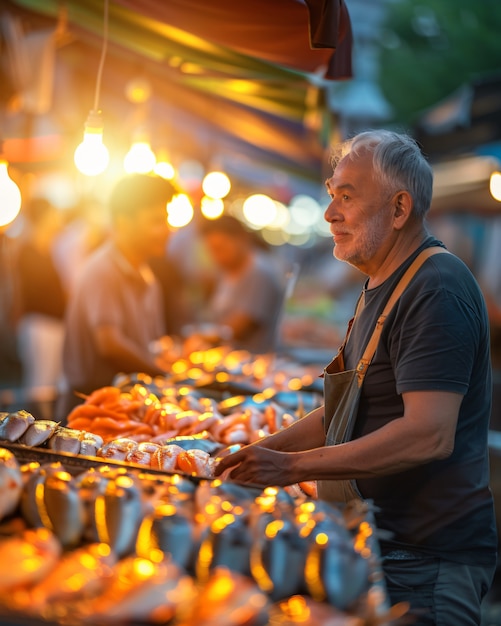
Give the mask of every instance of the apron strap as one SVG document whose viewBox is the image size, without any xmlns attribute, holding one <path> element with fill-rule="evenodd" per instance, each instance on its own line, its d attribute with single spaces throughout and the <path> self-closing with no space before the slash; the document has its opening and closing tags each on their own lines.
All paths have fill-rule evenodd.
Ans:
<svg viewBox="0 0 501 626">
<path fill-rule="evenodd" d="M 423 263 L 430 257 L 439 253 L 450 253 L 445 249 L 440 247 L 434 246 L 425 249 L 419 254 L 406 271 L 393 291 L 376 323 L 374 331 L 356 368 L 357 372 L 358 385 L 361 386 L 368 367 L 373 357 L 387 316 L 408 285 Z"/>
</svg>

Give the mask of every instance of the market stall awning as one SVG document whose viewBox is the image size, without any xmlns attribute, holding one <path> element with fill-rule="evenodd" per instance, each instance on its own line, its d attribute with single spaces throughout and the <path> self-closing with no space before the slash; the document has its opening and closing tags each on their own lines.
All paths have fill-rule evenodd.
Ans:
<svg viewBox="0 0 501 626">
<path fill-rule="evenodd" d="M 325 107 L 322 88 L 326 81 L 351 77 L 351 26 L 344 0 L 216 0 L 209 2 L 198 0 L 114 0 L 109 3 L 109 42 L 103 73 L 99 105 L 103 112 L 108 136 L 115 136 L 117 143 L 129 141 L 135 126 L 147 125 L 154 140 L 170 152 L 207 162 L 226 158 L 239 174 L 259 178 L 259 169 L 275 169 L 309 181 L 319 178 L 330 131 L 329 113 Z M 23 40 L 42 32 L 51 33 L 55 66 L 53 91 L 49 109 L 44 115 L 49 118 L 47 133 L 59 132 L 72 144 L 81 133 L 83 121 L 93 104 L 97 70 L 103 43 L 103 0 L 8 0 L 4 11 L 20 23 L 22 38 L 15 42 L 3 39 L 11 57 L 23 54 Z M 4 79 L 0 94 L 7 108 L 25 86 L 12 64 L 3 63 Z M 9 132 L 18 138 L 34 127 L 34 121 L 41 126 L 35 102 L 35 113 L 20 109 L 10 122 Z M 146 79 L 151 86 L 152 95 L 145 107 L 134 106 L 126 96 L 127 89 L 135 80 Z M 26 112 L 31 116 L 31 127 L 26 125 Z"/>
</svg>

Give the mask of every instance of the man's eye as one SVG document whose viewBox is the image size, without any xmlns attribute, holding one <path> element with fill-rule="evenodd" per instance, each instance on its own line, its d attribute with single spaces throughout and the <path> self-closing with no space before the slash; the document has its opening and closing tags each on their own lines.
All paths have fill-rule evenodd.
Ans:
<svg viewBox="0 0 501 626">
<path fill-rule="evenodd" d="M 348 195 L 344 194 L 343 193 L 342 198 L 343 200 L 347 200 L 346 201 L 350 199 L 350 197 Z"/>
</svg>

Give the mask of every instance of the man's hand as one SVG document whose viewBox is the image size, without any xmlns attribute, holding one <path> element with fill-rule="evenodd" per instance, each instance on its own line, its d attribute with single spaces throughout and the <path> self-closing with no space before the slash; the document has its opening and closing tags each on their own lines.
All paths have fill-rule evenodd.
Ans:
<svg viewBox="0 0 501 626">
<path fill-rule="evenodd" d="M 285 486 L 297 482 L 292 475 L 292 467 L 295 454 L 275 451 L 256 445 L 247 446 L 232 454 L 220 460 L 215 469 L 216 476 L 222 476 L 240 482 L 263 486 Z"/>
</svg>

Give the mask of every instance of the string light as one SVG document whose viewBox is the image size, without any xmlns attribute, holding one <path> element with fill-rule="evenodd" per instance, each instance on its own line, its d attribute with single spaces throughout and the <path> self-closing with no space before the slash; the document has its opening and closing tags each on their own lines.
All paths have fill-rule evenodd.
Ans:
<svg viewBox="0 0 501 626">
<path fill-rule="evenodd" d="M 16 217 L 20 211 L 22 200 L 20 189 L 14 181 L 10 178 L 8 170 L 8 162 L 1 154 L 0 148 L 0 228 L 4 227 L 11 223 Z"/>
<path fill-rule="evenodd" d="M 494 199 L 501 202 L 501 172 L 496 171 L 491 174 L 490 179 L 490 186 L 489 184 L 491 194 Z"/>
<path fill-rule="evenodd" d="M 150 146 L 150 143 L 144 138 L 132 142 L 131 147 L 125 156 L 123 165 L 125 170 L 128 174 L 135 173 L 145 174 L 150 172 L 154 169 L 156 162 L 156 157 Z"/>
<path fill-rule="evenodd" d="M 249 226 L 255 229 L 261 228 L 273 222 L 277 213 L 277 208 L 274 201 L 268 196 L 264 194 L 253 194 L 244 201 L 243 210 L 244 217 Z"/>
<path fill-rule="evenodd" d="M 167 218 L 169 225 L 175 228 L 179 228 L 187 225 L 193 219 L 194 211 L 189 198 L 187 195 L 182 193 L 174 196 L 170 203 L 167 204 Z"/>
<path fill-rule="evenodd" d="M 108 40 L 108 0 L 104 0 L 104 14 L 103 41 L 96 82 L 94 105 L 87 118 L 85 125 L 83 140 L 76 150 L 74 156 L 74 161 L 76 166 L 79 171 L 88 176 L 95 176 L 103 172 L 109 164 L 109 153 L 106 147 L 103 143 L 103 132 L 102 113 L 99 109 L 99 102 L 100 90 L 103 68 L 107 50 Z"/>
<path fill-rule="evenodd" d="M 174 179 L 176 174 L 174 167 L 170 161 L 166 150 L 162 148 L 157 152 L 157 161 L 153 169 L 154 173 L 163 178 L 170 180 Z"/>
<path fill-rule="evenodd" d="M 224 172 L 214 171 L 207 174 L 204 178 L 202 184 L 202 188 L 206 196 L 216 199 L 221 199 L 227 196 L 231 188 L 231 183 L 228 177 Z"/>
<path fill-rule="evenodd" d="M 224 204 L 223 200 L 219 198 L 215 198 L 204 196 L 201 200 L 200 206 L 202 214 L 208 219 L 217 219 L 223 214 L 224 210 Z"/>
</svg>

